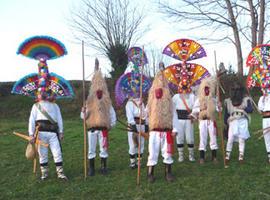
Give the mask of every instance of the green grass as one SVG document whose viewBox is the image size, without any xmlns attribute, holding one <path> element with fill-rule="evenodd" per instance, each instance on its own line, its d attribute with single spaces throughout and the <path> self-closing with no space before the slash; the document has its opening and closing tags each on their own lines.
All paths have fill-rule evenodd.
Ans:
<svg viewBox="0 0 270 200">
<path fill-rule="evenodd" d="M 246 143 L 245 164 L 241 165 L 237 162 L 238 152 L 238 145 L 234 146 L 231 163 L 229 169 L 224 169 L 223 165 L 221 151 L 218 152 L 219 162 L 216 166 L 210 160 L 210 151 L 207 151 L 207 162 L 202 166 L 197 163 L 191 163 L 186 160 L 184 163 L 173 163 L 173 172 L 176 177 L 176 181 L 170 184 L 165 181 L 164 176 L 164 168 L 161 157 L 155 171 L 156 181 L 153 185 L 148 183 L 146 177 L 146 168 L 147 152 L 143 157 L 143 165 L 141 169 L 140 187 L 136 185 L 137 170 L 128 169 L 129 161 L 128 152 L 127 135 L 124 131 L 116 129 L 121 125 L 118 125 L 110 132 L 110 143 L 108 165 L 110 172 L 108 176 L 103 176 L 99 174 L 97 169 L 96 176 L 88 178 L 84 181 L 83 168 L 83 133 L 82 122 L 79 118 L 70 118 L 69 115 L 64 115 L 65 135 L 63 143 L 64 169 L 66 174 L 69 178 L 69 182 L 62 182 L 56 179 L 54 164 L 51 157 L 49 162 L 50 172 L 50 176 L 48 180 L 44 182 L 39 181 L 39 170 L 36 177 L 32 172 L 32 162 L 28 160 L 24 157 L 26 142 L 20 138 L 11 134 L 14 130 L 26 133 L 27 129 L 27 112 L 21 119 L 16 117 L 5 119 L 1 117 L 0 126 L 0 199 L 116 199 L 224 199 L 270 199 L 269 183 L 270 173 L 270 166 L 266 161 L 266 153 L 264 140 L 258 140 L 254 134 Z M 261 117 L 257 114 L 252 114 L 251 132 L 261 128 Z M 198 146 L 198 131 L 197 127 L 195 131 L 196 137 L 196 149 Z M 96 167 L 98 170 L 100 161 L 97 157 Z M 175 153 L 174 159 L 176 162 L 177 156 Z M 198 151 L 196 151 L 196 156 L 198 159 Z"/>
</svg>

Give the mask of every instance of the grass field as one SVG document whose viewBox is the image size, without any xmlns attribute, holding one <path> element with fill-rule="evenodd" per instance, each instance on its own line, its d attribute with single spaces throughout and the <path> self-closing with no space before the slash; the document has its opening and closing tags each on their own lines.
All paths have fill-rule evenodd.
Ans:
<svg viewBox="0 0 270 200">
<path fill-rule="evenodd" d="M 219 163 L 215 165 L 210 161 L 210 151 L 207 152 L 207 162 L 203 165 L 199 165 L 197 161 L 195 163 L 191 163 L 186 160 L 184 163 L 178 163 L 176 153 L 174 156 L 173 172 L 176 177 L 176 181 L 172 183 L 167 183 L 164 178 L 164 167 L 160 159 L 155 171 L 156 181 L 154 184 L 148 184 L 146 177 L 147 144 L 146 147 L 146 152 L 143 157 L 143 164 L 141 172 L 141 184 L 137 187 L 136 182 L 137 171 L 129 169 L 129 164 L 127 135 L 124 131 L 116 129 L 121 125 L 117 125 L 110 133 L 110 141 L 108 165 L 110 171 L 108 176 L 103 176 L 98 173 L 94 177 L 90 177 L 84 180 L 83 171 L 83 134 L 82 121 L 78 118 L 71 118 L 69 114 L 64 114 L 65 138 L 63 142 L 64 169 L 66 174 L 69 178 L 69 182 L 62 182 L 56 179 L 55 168 L 51 157 L 49 162 L 50 172 L 50 176 L 48 180 L 43 182 L 39 181 L 39 170 L 36 177 L 32 172 L 32 162 L 27 160 L 24 156 L 26 146 L 26 142 L 20 138 L 11 134 L 14 130 L 27 133 L 28 113 L 24 113 L 21 117 L 10 117 L 6 118 L 1 113 L 0 131 L 0 199 L 110 199 L 213 199 L 270 199 L 269 181 L 270 175 L 270 166 L 266 161 L 266 153 L 264 140 L 258 140 L 252 132 L 261 128 L 261 117 L 256 113 L 252 115 L 251 132 L 252 137 L 246 142 L 245 164 L 241 165 L 237 162 L 238 154 L 238 146 L 234 145 L 232 160 L 228 169 L 224 169 L 223 165 L 221 151 L 218 152 Z M 198 145 L 198 131 L 197 127 L 195 131 L 196 139 L 196 149 Z M 97 157 L 96 166 L 98 170 L 100 161 Z M 195 156 L 198 158 L 198 151 Z"/>
</svg>

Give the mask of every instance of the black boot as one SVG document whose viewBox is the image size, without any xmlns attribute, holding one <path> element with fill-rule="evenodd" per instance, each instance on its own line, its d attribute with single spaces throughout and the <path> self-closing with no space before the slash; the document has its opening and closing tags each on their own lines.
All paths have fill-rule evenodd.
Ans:
<svg viewBox="0 0 270 200">
<path fill-rule="evenodd" d="M 204 164 L 205 160 L 205 151 L 203 150 L 198 151 L 200 152 L 200 158 L 199 162 L 200 164 Z"/>
<path fill-rule="evenodd" d="M 215 163 L 217 163 L 217 150 L 212 150 L 212 161 Z"/>
<path fill-rule="evenodd" d="M 108 172 L 107 167 L 107 158 L 101 158 L 101 169 L 100 170 L 101 174 L 106 175 L 107 175 Z"/>
<path fill-rule="evenodd" d="M 165 177 L 168 182 L 173 182 L 174 180 L 174 176 L 172 174 L 171 164 L 165 164 Z"/>
<path fill-rule="evenodd" d="M 154 172 L 154 166 L 148 166 L 147 178 L 149 183 L 153 183 L 155 181 Z"/>
<path fill-rule="evenodd" d="M 91 158 L 93 159 L 89 159 L 89 169 L 88 176 L 94 176 L 95 174 L 95 158 Z"/>
</svg>

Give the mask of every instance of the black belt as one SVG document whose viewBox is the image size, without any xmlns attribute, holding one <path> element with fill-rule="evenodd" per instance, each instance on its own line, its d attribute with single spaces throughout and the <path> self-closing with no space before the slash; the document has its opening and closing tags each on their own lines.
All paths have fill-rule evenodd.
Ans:
<svg viewBox="0 0 270 200">
<path fill-rule="evenodd" d="M 140 124 L 140 117 L 134 117 L 134 120 L 136 124 Z M 142 125 L 145 124 L 145 120 L 141 119 L 141 123 Z"/>
<path fill-rule="evenodd" d="M 189 119 L 189 115 L 190 113 L 186 110 L 176 110 L 178 118 L 179 119 Z"/>
<path fill-rule="evenodd" d="M 56 123 L 54 124 L 52 123 L 48 120 L 38 120 L 35 122 L 37 127 L 37 124 L 39 127 L 39 131 L 43 131 L 52 132 L 58 133 L 58 124 Z"/>
<path fill-rule="evenodd" d="M 105 127 L 92 127 L 87 129 L 89 131 L 95 132 L 94 131 L 98 130 L 103 131 L 108 129 Z"/>
</svg>

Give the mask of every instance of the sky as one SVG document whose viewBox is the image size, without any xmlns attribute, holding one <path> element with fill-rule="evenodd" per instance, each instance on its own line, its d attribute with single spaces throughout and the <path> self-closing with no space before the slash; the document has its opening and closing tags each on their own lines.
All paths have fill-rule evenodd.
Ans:
<svg viewBox="0 0 270 200">
<path fill-rule="evenodd" d="M 30 73 L 37 72 L 37 61 L 16 54 L 19 45 L 27 38 L 37 35 L 46 35 L 54 37 L 64 43 L 68 52 L 68 55 L 54 60 L 48 61 L 49 71 L 58 74 L 68 80 L 82 80 L 82 49 L 80 41 L 76 41 L 68 24 L 71 9 L 80 5 L 80 0 L 0 0 L 0 65 L 1 69 L 0 78 L 0 82 L 15 81 Z M 173 24 L 169 22 L 160 14 L 155 13 L 149 3 L 146 3 L 145 8 L 148 14 L 146 21 L 151 24 L 150 30 L 139 40 L 136 46 L 154 46 L 158 49 L 162 50 L 165 46 L 176 39 L 185 38 L 193 39 L 191 34 L 184 33 L 177 30 L 177 24 Z M 212 73 L 214 69 L 215 60 L 214 59 L 214 51 L 216 51 L 217 57 L 217 63 L 224 62 L 225 66 L 236 63 L 235 51 L 233 46 L 229 44 L 202 45 L 208 56 L 192 62 L 201 64 L 205 67 Z M 87 48 L 85 51 L 85 71 L 86 77 L 92 73 L 94 68 L 94 63 L 95 57 L 99 57 L 101 70 L 105 73 L 110 69 L 110 64 L 108 60 L 93 49 Z M 170 64 L 179 62 L 179 61 L 171 59 Z M 147 47 L 145 49 L 147 56 Z"/>
</svg>

